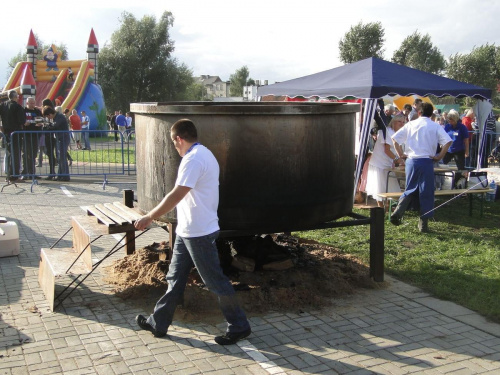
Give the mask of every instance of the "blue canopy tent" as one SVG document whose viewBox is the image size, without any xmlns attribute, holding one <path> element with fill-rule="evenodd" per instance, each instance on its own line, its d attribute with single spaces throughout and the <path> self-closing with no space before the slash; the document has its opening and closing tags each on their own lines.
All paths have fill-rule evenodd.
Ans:
<svg viewBox="0 0 500 375">
<path fill-rule="evenodd" d="M 433 95 L 439 97 L 447 96 L 475 98 L 485 102 L 480 102 L 476 109 L 480 134 L 480 149 L 484 139 L 484 125 L 492 107 L 488 101 L 493 93 L 489 89 L 465 83 L 372 57 L 357 62 L 314 74 L 258 88 L 257 96 L 261 97 L 269 95 L 294 97 L 299 96 L 308 97 L 317 96 L 325 98 L 330 97 L 341 99 L 348 97 L 355 97 L 363 100 L 364 108 L 359 140 L 360 149 L 356 151 L 358 155 L 363 155 L 367 145 L 370 125 L 377 109 L 376 101 L 385 96 L 399 95 L 403 96 L 414 95 L 424 96 Z M 355 181 L 355 187 L 360 176 L 363 163 L 362 157 L 358 157 L 356 168 Z M 478 154 L 478 168 L 480 168 L 480 158 Z"/>
</svg>

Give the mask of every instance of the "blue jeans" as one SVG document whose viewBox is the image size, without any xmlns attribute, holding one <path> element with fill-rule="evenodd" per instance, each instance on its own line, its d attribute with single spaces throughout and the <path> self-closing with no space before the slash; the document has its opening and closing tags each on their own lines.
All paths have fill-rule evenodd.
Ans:
<svg viewBox="0 0 500 375">
<path fill-rule="evenodd" d="M 84 148 L 88 149 L 89 150 L 91 149 L 90 145 L 89 128 L 82 128 L 82 139 L 84 144 Z"/>
<path fill-rule="evenodd" d="M 172 322 L 175 310 L 183 295 L 189 274 L 193 266 L 195 266 L 204 283 L 210 291 L 217 295 L 220 308 L 228 324 L 226 332 L 241 332 L 251 328 L 244 312 L 238 304 L 234 290 L 228 278 L 222 271 L 215 242 L 219 234 L 219 230 L 211 234 L 205 236 L 188 238 L 177 236 L 174 245 L 172 260 L 166 278 L 169 285 L 166 293 L 157 302 L 154 311 L 146 321 L 159 332 L 167 332 L 168 328 Z"/>
</svg>

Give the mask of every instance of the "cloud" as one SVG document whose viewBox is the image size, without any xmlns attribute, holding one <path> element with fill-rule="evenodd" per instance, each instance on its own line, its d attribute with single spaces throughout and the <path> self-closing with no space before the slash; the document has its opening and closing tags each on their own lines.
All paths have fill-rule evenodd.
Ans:
<svg viewBox="0 0 500 375">
<path fill-rule="evenodd" d="M 139 19 L 146 15 L 153 15 L 158 18 L 165 11 L 171 11 L 175 20 L 170 35 L 175 44 L 174 57 L 192 69 L 195 75 L 208 74 L 217 75 L 226 80 L 238 69 L 245 65 L 249 68 L 250 76 L 255 79 L 267 80 L 271 83 L 315 73 L 342 65 L 339 59 L 338 42 L 351 27 L 360 22 L 381 22 L 385 32 L 385 58 L 390 59 L 405 37 L 417 30 L 422 34 L 429 34 L 434 45 L 438 47 L 446 58 L 455 53 L 469 53 L 473 47 L 488 43 L 500 45 L 500 23 L 495 20 L 500 12 L 500 1 L 488 0 L 473 3 L 463 0 L 443 0 L 439 2 L 424 0 L 414 4 L 403 4 L 388 0 L 345 2 L 326 0 L 317 0 L 308 3 L 296 0 L 255 0 L 251 2 L 214 0 L 209 1 L 181 0 L 169 0 L 162 2 L 151 0 L 142 0 L 138 2 L 131 0 L 88 0 L 77 7 L 53 6 L 49 17 L 28 17 L 26 22 L 20 24 L 18 16 L 30 5 L 30 1 L 17 3 L 7 2 L 1 12 L 13 16 L 4 18 L 3 29 L 16 31 L 4 36 L 0 56 L 0 85 L 7 67 L 7 61 L 20 51 L 24 51 L 31 27 L 46 42 L 61 42 L 67 45 L 70 59 L 85 59 L 89 32 L 93 27 L 101 48 L 111 40 L 112 33 L 120 27 L 120 16 L 125 9 Z"/>
</svg>

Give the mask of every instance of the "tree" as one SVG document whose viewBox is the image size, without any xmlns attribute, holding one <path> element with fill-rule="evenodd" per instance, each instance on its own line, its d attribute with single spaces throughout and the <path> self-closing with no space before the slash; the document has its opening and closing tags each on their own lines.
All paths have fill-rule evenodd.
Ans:
<svg viewBox="0 0 500 375">
<path fill-rule="evenodd" d="M 380 22 L 364 24 L 361 21 L 360 23 L 350 28 L 350 29 L 339 42 L 340 60 L 345 63 L 351 63 L 371 57 L 375 57 L 383 59 L 384 50 L 382 48 L 385 40 L 384 37 L 385 32 Z"/>
<path fill-rule="evenodd" d="M 434 74 L 440 74 L 445 68 L 445 59 L 437 47 L 433 46 L 429 34 L 423 36 L 417 31 L 404 39 L 399 49 L 395 51 L 392 58 L 392 62 L 407 66 Z"/>
<path fill-rule="evenodd" d="M 494 95 L 492 98 L 495 105 L 500 105 L 500 99 L 495 95 L 498 82 L 500 79 L 500 48 L 493 45 L 487 44 L 479 47 L 474 47 L 472 51 L 468 54 L 457 54 L 450 56 L 446 71 L 448 77 L 453 79 L 483 87 L 492 89 Z"/>
<path fill-rule="evenodd" d="M 186 93 L 187 99 L 185 100 L 202 101 L 207 99 L 205 97 L 204 99 L 205 88 L 202 83 L 198 82 L 197 82 L 193 80 L 193 83 L 187 87 Z"/>
<path fill-rule="evenodd" d="M 193 82 L 192 73 L 188 67 L 170 56 L 174 49 L 174 42 L 170 39 L 169 30 L 173 26 L 174 18 L 170 12 L 164 12 L 158 21 L 152 16 L 144 16 L 141 20 L 137 20 L 133 15 L 127 12 L 122 12 L 120 28 L 112 34 L 110 45 L 103 46 L 99 58 L 99 79 L 106 101 L 108 110 L 120 109 L 127 111 L 131 102 L 186 100 L 188 93 L 187 89 Z"/>
<path fill-rule="evenodd" d="M 27 54 L 25 49 L 24 51 L 20 50 L 17 55 L 13 56 L 8 62 L 8 69 L 6 78 L 8 79 L 10 76 L 17 63 L 27 61 Z M 53 44 L 46 44 L 40 39 L 36 33 L 33 33 L 38 46 L 37 57 L 38 60 L 43 60 L 44 55 L 44 51 L 47 51 Z M 63 43 L 58 44 L 54 44 L 56 48 L 59 53 L 58 60 L 68 60 L 67 46 Z"/>
<path fill-rule="evenodd" d="M 230 95 L 237 97 L 243 96 L 243 87 L 253 83 L 255 85 L 255 81 L 249 77 L 249 71 L 247 66 L 243 66 L 242 68 L 236 70 L 234 74 L 230 75 Z"/>
</svg>

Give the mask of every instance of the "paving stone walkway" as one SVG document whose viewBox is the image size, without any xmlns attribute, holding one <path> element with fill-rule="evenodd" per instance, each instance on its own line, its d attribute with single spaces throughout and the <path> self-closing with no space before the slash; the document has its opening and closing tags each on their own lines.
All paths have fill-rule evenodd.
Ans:
<svg viewBox="0 0 500 375">
<path fill-rule="evenodd" d="M 52 245 L 70 226 L 70 216 L 82 214 L 80 206 L 121 200 L 122 189 L 135 189 L 134 183 L 109 184 L 104 191 L 101 184 L 87 181 L 74 181 L 64 186 L 54 182 L 43 182 L 30 193 L 29 185 L 8 186 L 0 196 L 0 215 L 18 223 L 21 243 L 21 255 L 0 259 L 0 374 L 274 374 L 500 374 L 500 325 L 490 323 L 470 310 L 432 297 L 418 289 L 388 277 L 388 287 L 378 290 L 362 290 L 354 296 L 334 301 L 333 306 L 323 311 L 307 311 L 299 314 L 270 312 L 266 315 L 251 318 L 253 334 L 247 339 L 232 347 L 220 347 L 212 338 L 226 327 L 222 319 L 218 325 L 175 321 L 166 338 L 156 339 L 149 332 L 137 330 L 134 320 L 135 315 L 148 313 L 114 296 L 110 286 L 101 280 L 106 265 L 125 254 L 121 251 L 109 259 L 76 290 L 55 312 L 51 312 L 38 283 L 38 266 L 40 249 Z M 96 260 L 103 257 L 116 240 L 112 235 L 97 241 L 93 249 Z M 153 229 L 138 240 L 137 247 L 167 239 L 163 229 Z M 57 246 L 71 247 L 71 234 Z"/>
</svg>

